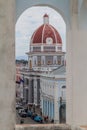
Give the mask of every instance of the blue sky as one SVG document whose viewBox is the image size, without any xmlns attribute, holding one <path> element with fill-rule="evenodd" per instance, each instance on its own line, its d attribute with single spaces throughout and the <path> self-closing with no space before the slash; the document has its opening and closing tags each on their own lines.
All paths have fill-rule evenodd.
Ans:
<svg viewBox="0 0 87 130">
<path fill-rule="evenodd" d="M 57 29 L 61 36 L 63 44 L 63 51 L 66 51 L 66 26 L 64 21 L 60 14 L 53 9 L 49 7 L 41 7 L 37 6 L 39 7 L 32 7 L 23 12 L 21 16 L 19 18 L 16 24 L 15 31 L 16 48 L 15 51 L 16 59 L 27 59 L 27 55 L 25 53 L 29 51 L 29 47 L 30 39 L 35 30 L 41 25 L 43 24 L 43 16 L 46 12 L 49 16 L 49 23 Z"/>
</svg>

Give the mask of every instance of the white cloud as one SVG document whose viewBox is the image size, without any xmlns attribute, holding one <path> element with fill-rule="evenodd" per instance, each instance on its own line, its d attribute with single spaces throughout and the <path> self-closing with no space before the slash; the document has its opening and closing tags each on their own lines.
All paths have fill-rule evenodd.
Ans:
<svg viewBox="0 0 87 130">
<path fill-rule="evenodd" d="M 16 33 L 16 58 L 17 56 L 21 56 L 25 55 L 25 54 L 28 50 L 29 49 L 29 45 L 30 39 L 34 31 L 42 24 L 43 24 L 43 16 L 46 12 L 49 16 L 50 24 L 56 28 L 60 34 L 62 38 L 63 44 L 64 42 L 63 49 L 64 50 L 66 50 L 65 45 L 65 39 L 66 27 L 62 17 L 53 9 L 48 7 L 33 7 L 28 9 L 20 16 L 20 17 L 17 22 L 16 25 L 15 31 Z"/>
</svg>

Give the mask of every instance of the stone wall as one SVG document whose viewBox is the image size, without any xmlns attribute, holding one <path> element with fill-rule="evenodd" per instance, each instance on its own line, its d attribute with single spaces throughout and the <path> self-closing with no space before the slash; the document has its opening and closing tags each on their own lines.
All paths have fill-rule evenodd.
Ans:
<svg viewBox="0 0 87 130">
<path fill-rule="evenodd" d="M 25 124 L 21 125 L 17 125 L 15 126 L 15 130 L 87 130 L 87 126 L 78 126 L 72 125 L 72 126 L 64 124 Z"/>
<path fill-rule="evenodd" d="M 71 127 L 69 125 L 65 125 L 61 124 L 63 125 L 55 124 L 35 124 L 37 125 L 31 124 L 32 125 L 26 124 L 22 124 L 24 125 L 16 125 L 15 130 L 71 130 Z"/>
<path fill-rule="evenodd" d="M 15 30 L 15 0 L 0 0 L 0 130 L 14 130 L 15 120 L 15 88 Z"/>
</svg>

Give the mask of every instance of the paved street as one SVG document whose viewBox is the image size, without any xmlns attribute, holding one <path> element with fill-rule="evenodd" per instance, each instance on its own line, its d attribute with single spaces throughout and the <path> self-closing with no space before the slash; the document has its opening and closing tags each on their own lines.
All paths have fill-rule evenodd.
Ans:
<svg viewBox="0 0 87 130">
<path fill-rule="evenodd" d="M 20 124 L 20 120 L 23 119 L 24 119 L 24 124 L 38 124 L 40 123 L 36 122 L 29 117 L 25 118 L 21 118 L 16 110 L 16 124 Z"/>
</svg>

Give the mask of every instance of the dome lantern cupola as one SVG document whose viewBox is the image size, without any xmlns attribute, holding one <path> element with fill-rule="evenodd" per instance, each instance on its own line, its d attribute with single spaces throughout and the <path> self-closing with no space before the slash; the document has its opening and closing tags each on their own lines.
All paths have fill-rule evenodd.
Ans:
<svg viewBox="0 0 87 130">
<path fill-rule="evenodd" d="M 43 45 L 49 44 L 53 44 L 51 45 L 55 44 L 53 45 L 58 44 L 61 46 L 62 46 L 62 41 L 61 37 L 59 33 L 53 26 L 49 24 L 49 17 L 46 13 L 43 17 L 44 22 L 45 23 L 40 26 L 40 28 L 39 26 L 33 34 L 31 38 L 31 44 L 35 44 L 33 45 L 40 44 L 45 44 Z"/>
<path fill-rule="evenodd" d="M 49 24 L 49 17 L 46 13 L 43 17 L 43 20 L 44 24 Z"/>
</svg>

